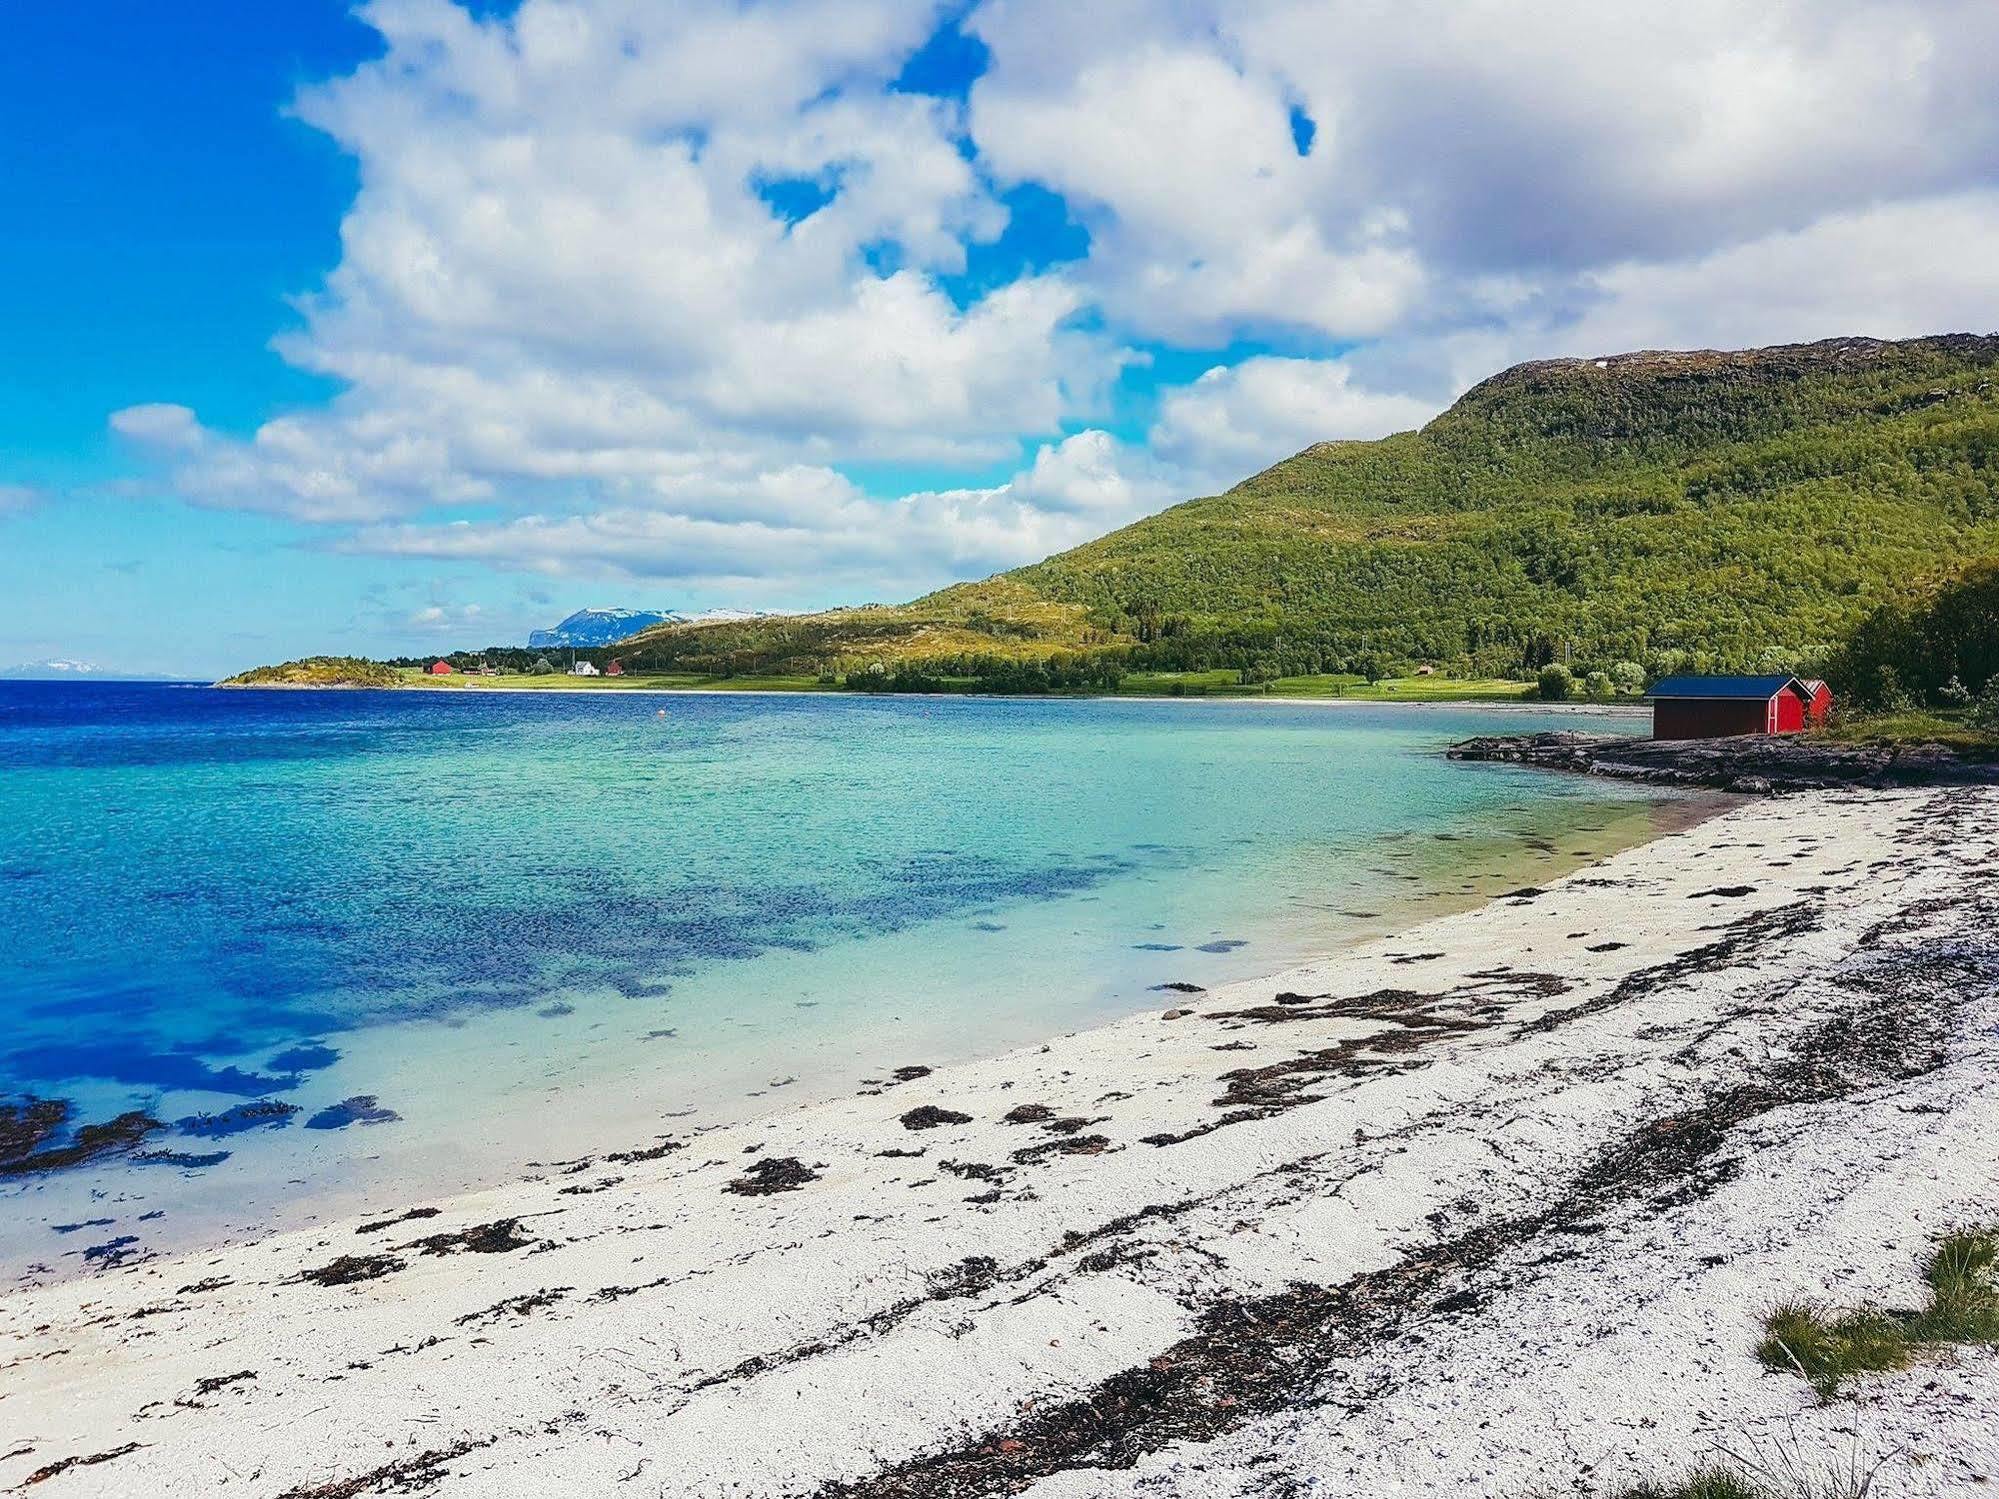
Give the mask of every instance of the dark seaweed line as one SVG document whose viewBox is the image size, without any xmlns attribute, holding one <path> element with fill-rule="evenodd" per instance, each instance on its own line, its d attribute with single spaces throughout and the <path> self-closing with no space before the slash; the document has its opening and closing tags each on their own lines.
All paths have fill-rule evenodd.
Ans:
<svg viewBox="0 0 1999 1499">
<path fill-rule="evenodd" d="M 1280 995 L 1278 1004 L 1249 1010 L 1216 1012 L 1208 1018 L 1269 1024 L 1331 1018 L 1393 1019 L 1396 1027 L 1257 1069 L 1241 1069 L 1223 1076 L 1230 1089 L 1213 1104 L 1230 1112 L 1178 1134 L 1149 1136 L 1144 1144 L 1177 1144 L 1235 1123 L 1263 1119 L 1323 1097 L 1304 1090 L 1337 1075 L 1361 1076 L 1392 1065 L 1394 1059 L 1436 1041 L 1499 1027 L 1440 1013 L 1513 989 L 1525 996 L 1551 997 L 1567 985 L 1552 975 L 1497 970 L 1476 975 L 1485 985 L 1435 994 L 1394 988 L 1334 1001 L 1323 995 Z M 933 1276 L 931 1289 L 797 1344 L 759 1354 L 691 1382 L 684 1394 L 745 1380 L 863 1341 L 882 1338 L 924 1307 L 946 1299 L 976 1295 L 1035 1278 L 1086 1244 L 1123 1236 L 1145 1220 L 1176 1217 L 1250 1184 L 1241 1182 L 1215 1193 L 1143 1209 L 1086 1231 L 1073 1231 L 1045 1255 L 1002 1268 L 986 1257 L 972 1257 Z M 1517 1036 L 1544 1031 L 1571 1019 L 1641 999 L 1686 979 L 1733 966 L 1764 943 L 1815 931 L 1823 919 L 1823 905 L 1802 902 L 1742 916 L 1725 925 L 1721 938 L 1660 964 L 1634 971 L 1597 999 L 1542 1016 L 1512 1031 Z M 1105 1269 L 1132 1257 L 1128 1245 L 1118 1244 L 1078 1265 L 1085 1273 Z M 1077 1272 L 1057 1272 L 1009 1298 L 1016 1304 L 1053 1291 Z M 1299 1160 L 1257 1175 L 1292 1175 L 1307 1163 Z M 1392 1133 L 1403 1138 L 1436 1121 L 1428 1117 Z M 1335 1193 L 1345 1185 L 1343 1178 L 1327 1187 Z"/>
<path fill-rule="evenodd" d="M 986 1432 L 959 1448 L 913 1460 L 866 1478 L 822 1486 L 819 1499 L 961 1499 L 1018 1492 L 1044 1477 L 1084 1467 L 1125 1468 L 1171 1443 L 1212 1440 L 1258 1416 L 1310 1403 L 1312 1389 L 1332 1365 L 1417 1322 L 1474 1305 L 1488 1292 L 1478 1278 L 1543 1238 L 1615 1209 L 1642 1204 L 1658 1212 L 1698 1200 L 1739 1174 L 1739 1163 L 1717 1159 L 1732 1132 L 1783 1107 L 1831 1101 L 1876 1082 L 1916 1078 L 1948 1062 L 1951 1031 L 1968 995 L 1999 980 L 1999 952 L 1969 943 L 1865 955 L 1835 978 L 1859 1003 L 1813 1028 L 1796 1052 L 1758 1078 L 1716 1091 L 1698 1106 L 1649 1122 L 1603 1150 L 1557 1199 L 1542 1209 L 1476 1228 L 1348 1281 L 1220 1302 L 1202 1316 L 1200 1331 L 1076 1398 L 1043 1408 L 1018 1424 Z"/>
</svg>

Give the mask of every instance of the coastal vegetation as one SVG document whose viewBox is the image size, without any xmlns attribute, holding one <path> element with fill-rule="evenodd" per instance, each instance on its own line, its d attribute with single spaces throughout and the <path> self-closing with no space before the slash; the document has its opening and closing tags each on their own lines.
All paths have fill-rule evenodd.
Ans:
<svg viewBox="0 0 1999 1499">
<path fill-rule="evenodd" d="M 321 655 L 252 669 L 226 679 L 221 686 L 360 687 L 390 687 L 402 685 L 402 674 L 385 664 L 351 656 L 327 656 Z"/>
<path fill-rule="evenodd" d="M 1952 1234 L 1941 1241 L 1924 1270 L 1929 1305 L 1915 1312 L 1866 1308 L 1831 1312 L 1806 1303 L 1787 1303 L 1770 1312 L 1756 1355 L 1768 1368 L 1804 1378 L 1823 1401 L 1833 1399 L 1848 1381 L 1860 1375 L 1905 1367 L 1923 1351 L 1947 1344 L 1999 1344 L 1999 1279 L 1995 1279 L 1995 1265 L 1999 1265 L 1999 1231 L 1986 1229 Z"/>
<path fill-rule="evenodd" d="M 1838 1456 L 1805 1452 L 1795 1437 L 1767 1452 L 1729 1453 L 1691 1469 L 1684 1476 L 1661 1483 L 1650 1483 L 1622 1491 L 1616 1499 L 1868 1499 L 1888 1462 L 1863 1458 L 1857 1446 Z"/>
<path fill-rule="evenodd" d="M 1907 599 L 1885 603 L 1868 614 L 1826 661 L 1825 672 L 1842 706 L 1827 734 L 1854 743 L 1934 742 L 1983 754 L 1999 753 L 1999 559 L 1979 560 L 1935 581 Z"/>
<path fill-rule="evenodd" d="M 1980 560 L 1934 583 L 1910 599 L 1887 602 L 1869 613 L 1827 660 L 1827 678 L 1846 701 L 1885 712 L 1905 712 L 1926 706 L 1943 706 L 1973 713 L 1985 728 L 1999 729 L 1999 559 Z"/>
</svg>

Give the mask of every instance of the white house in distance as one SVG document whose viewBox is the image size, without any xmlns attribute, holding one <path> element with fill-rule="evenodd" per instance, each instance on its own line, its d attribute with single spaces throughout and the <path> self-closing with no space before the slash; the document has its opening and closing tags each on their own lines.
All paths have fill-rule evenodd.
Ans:
<svg viewBox="0 0 1999 1499">
<path fill-rule="evenodd" d="M 570 668 L 570 674 L 580 677 L 595 677 L 601 674 L 598 667 L 587 660 L 579 660 Z"/>
</svg>

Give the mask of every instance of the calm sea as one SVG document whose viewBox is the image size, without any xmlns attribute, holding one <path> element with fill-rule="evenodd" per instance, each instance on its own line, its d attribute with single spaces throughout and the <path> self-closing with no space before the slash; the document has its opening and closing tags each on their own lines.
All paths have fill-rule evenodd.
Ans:
<svg viewBox="0 0 1999 1499">
<path fill-rule="evenodd" d="M 848 1088 L 886 1068 L 983 1053 L 1164 1002 L 1154 985 L 1244 978 L 1437 908 L 1554 873 L 1684 813 L 1653 792 L 1441 759 L 1442 745 L 1473 733 L 1583 724 L 1575 715 L 1428 708 L 725 695 L 234 692 L 158 685 L 0 683 L 0 1119 L 0 1278 L 45 1277 L 366 1204 L 397 1205 L 549 1160 Z M 68 1109 L 33 1149 L 60 1152 L 80 1127 L 135 1110 L 165 1125 L 126 1149 L 59 1170 L 19 1171 L 30 1099 Z"/>
</svg>

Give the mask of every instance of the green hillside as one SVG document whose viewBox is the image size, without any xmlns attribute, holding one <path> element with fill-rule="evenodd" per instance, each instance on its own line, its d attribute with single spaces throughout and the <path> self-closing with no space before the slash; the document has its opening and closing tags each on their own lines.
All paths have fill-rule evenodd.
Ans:
<svg viewBox="0 0 1999 1499">
<path fill-rule="evenodd" d="M 629 667 L 646 670 L 854 672 L 871 662 L 920 663 L 942 675 L 983 675 L 1020 660 L 1113 658 L 1129 670 L 1245 669 L 1256 675 L 1389 670 L 1420 661 L 1466 677 L 1510 676 L 1567 657 L 1580 671 L 1630 660 L 1650 670 L 1808 666 L 1822 659 L 1867 612 L 1974 556 L 1999 555 L 1999 336 L 1952 335 L 1893 343 L 1854 339 L 1740 352 L 1648 353 L 1524 364 L 1479 384 L 1424 429 L 1374 442 L 1320 443 L 1217 496 L 1189 501 L 1046 561 L 901 605 L 720 626 L 660 628 L 619 649 Z"/>
</svg>

